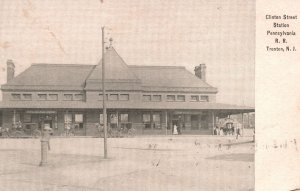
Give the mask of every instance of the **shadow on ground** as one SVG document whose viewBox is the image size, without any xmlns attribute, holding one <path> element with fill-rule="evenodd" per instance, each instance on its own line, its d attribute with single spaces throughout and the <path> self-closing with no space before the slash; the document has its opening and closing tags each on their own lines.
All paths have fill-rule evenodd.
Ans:
<svg viewBox="0 0 300 191">
<path fill-rule="evenodd" d="M 227 154 L 219 155 L 212 157 L 207 158 L 205 159 L 213 160 L 217 160 L 234 161 L 250 162 L 254 162 L 254 154 L 242 153 L 236 153 L 234 154 Z"/>
</svg>

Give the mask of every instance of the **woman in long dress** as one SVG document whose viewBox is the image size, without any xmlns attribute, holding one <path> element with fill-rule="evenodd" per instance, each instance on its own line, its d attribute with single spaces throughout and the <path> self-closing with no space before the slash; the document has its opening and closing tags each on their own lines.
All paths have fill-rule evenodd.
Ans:
<svg viewBox="0 0 300 191">
<path fill-rule="evenodd" d="M 174 135 L 178 135 L 177 125 L 174 125 L 173 133 Z"/>
</svg>

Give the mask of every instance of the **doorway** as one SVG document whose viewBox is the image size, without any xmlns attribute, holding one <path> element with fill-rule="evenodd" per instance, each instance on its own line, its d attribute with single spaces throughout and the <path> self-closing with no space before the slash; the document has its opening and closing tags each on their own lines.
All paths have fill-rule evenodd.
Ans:
<svg viewBox="0 0 300 191">
<path fill-rule="evenodd" d="M 194 130 L 198 130 L 199 129 L 198 120 L 198 115 L 191 115 L 191 129 Z"/>
</svg>

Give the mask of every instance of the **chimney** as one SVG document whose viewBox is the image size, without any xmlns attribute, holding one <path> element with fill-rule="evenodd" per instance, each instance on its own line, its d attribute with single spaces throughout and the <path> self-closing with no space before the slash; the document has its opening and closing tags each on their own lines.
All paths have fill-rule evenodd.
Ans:
<svg viewBox="0 0 300 191">
<path fill-rule="evenodd" d="M 199 78 L 205 82 L 206 82 L 206 65 L 204 64 L 200 64 L 200 65 L 195 67 L 194 72 L 195 70 L 195 75 Z"/>
<path fill-rule="evenodd" d="M 10 82 L 14 77 L 15 70 L 15 66 L 13 61 L 9 59 L 8 61 L 7 59 L 7 82 Z"/>
</svg>

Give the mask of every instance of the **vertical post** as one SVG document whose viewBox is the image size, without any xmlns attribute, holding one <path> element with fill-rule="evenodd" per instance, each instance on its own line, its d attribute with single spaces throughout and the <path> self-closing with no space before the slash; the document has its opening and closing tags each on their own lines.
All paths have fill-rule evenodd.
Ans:
<svg viewBox="0 0 300 191">
<path fill-rule="evenodd" d="M 248 124 L 247 126 L 249 129 L 250 125 L 250 113 L 247 113 L 248 119 Z"/>
<path fill-rule="evenodd" d="M 242 113 L 242 136 L 244 136 L 244 113 Z"/>
<path fill-rule="evenodd" d="M 13 126 L 15 126 L 16 122 L 16 110 L 13 110 Z"/>
<path fill-rule="evenodd" d="M 165 111 L 165 115 L 166 127 L 166 136 L 168 133 L 168 113 L 169 112 Z"/>
<path fill-rule="evenodd" d="M 214 135 L 215 119 L 215 114 L 213 110 L 212 112 L 212 135 Z"/>
<path fill-rule="evenodd" d="M 103 115 L 104 139 L 104 157 L 106 160 L 107 156 L 107 124 L 106 107 L 106 101 L 105 84 L 105 58 L 104 53 L 105 49 L 104 44 L 104 27 L 100 28 L 102 29 L 102 85 L 103 103 Z"/>
<path fill-rule="evenodd" d="M 154 112 L 150 111 L 150 127 L 153 132 L 154 127 L 153 129 L 153 113 Z"/>
<path fill-rule="evenodd" d="M 170 115 L 170 129 L 171 131 L 170 130 L 172 136 L 173 134 L 173 113 L 171 110 Z"/>
</svg>

